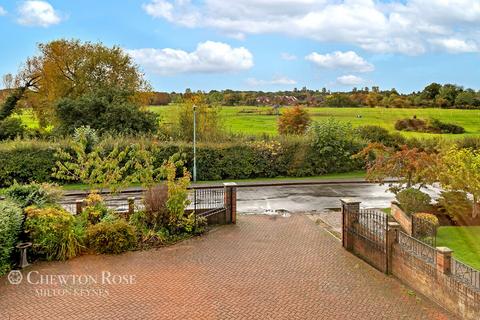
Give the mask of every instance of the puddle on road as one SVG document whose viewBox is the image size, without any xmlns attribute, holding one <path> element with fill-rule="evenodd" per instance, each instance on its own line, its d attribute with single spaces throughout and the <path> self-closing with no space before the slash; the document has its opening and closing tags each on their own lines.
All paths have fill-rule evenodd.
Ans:
<svg viewBox="0 0 480 320">
<path fill-rule="evenodd" d="M 255 212 L 251 212 L 245 213 L 247 212 L 243 212 L 240 214 L 249 215 L 253 214 L 260 215 L 277 216 L 281 217 L 288 218 L 292 215 L 291 214 L 288 210 L 284 209 L 264 209 L 262 213 L 262 211 Z"/>
</svg>

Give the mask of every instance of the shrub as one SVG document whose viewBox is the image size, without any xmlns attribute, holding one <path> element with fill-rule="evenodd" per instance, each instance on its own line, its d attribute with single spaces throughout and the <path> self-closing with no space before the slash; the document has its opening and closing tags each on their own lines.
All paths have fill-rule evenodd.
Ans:
<svg viewBox="0 0 480 320">
<path fill-rule="evenodd" d="M 396 147 L 405 144 L 405 138 L 398 133 L 392 134 L 386 129 L 382 127 L 374 125 L 367 125 L 365 126 L 360 126 L 355 129 L 355 133 L 359 135 L 360 137 L 368 142 L 376 143 L 380 143 L 386 146 L 391 147 Z"/>
<path fill-rule="evenodd" d="M 23 213 L 21 209 L 17 204 L 7 201 L 0 201 L 0 276 L 7 272 L 11 266 L 11 257 L 20 234 L 23 217 Z"/>
<path fill-rule="evenodd" d="M 135 228 L 122 219 L 119 219 L 111 221 L 103 221 L 95 225 L 92 225 L 87 228 L 87 239 L 89 247 L 98 253 L 118 254 L 133 249 L 136 245 L 137 241 Z"/>
<path fill-rule="evenodd" d="M 48 205 L 54 205 L 61 199 L 62 195 L 62 191 L 57 186 L 45 183 L 41 184 L 37 183 L 33 183 L 25 185 L 21 185 L 16 183 L 7 189 L 6 189 L 4 193 L 5 197 L 13 202 L 17 203 L 21 208 L 25 208 L 30 206 L 34 206 L 41 207 Z"/>
<path fill-rule="evenodd" d="M 51 207 L 42 209 L 31 207 L 26 209 L 27 218 L 25 224 L 25 229 L 29 236 L 33 244 L 33 253 L 38 256 L 50 260 L 65 260 L 74 257 L 81 252 L 83 245 L 83 229 L 76 224 L 77 222 L 71 214 L 61 209 Z"/>
<path fill-rule="evenodd" d="M 88 224 L 94 224 L 99 223 L 103 218 L 109 214 L 109 209 L 105 204 L 103 198 L 97 192 L 91 192 L 84 201 L 86 205 L 81 214 L 81 218 Z"/>
<path fill-rule="evenodd" d="M 409 188 L 401 191 L 397 193 L 396 198 L 400 205 L 403 210 L 409 215 L 419 212 L 425 211 L 430 208 L 431 197 L 427 194 L 417 189 L 413 188 Z"/>
<path fill-rule="evenodd" d="M 427 125 L 426 121 L 425 121 L 421 119 L 413 118 L 409 118 L 407 119 L 397 120 L 395 124 L 395 129 L 401 131 L 410 131 L 421 132 L 425 132 Z"/>
<path fill-rule="evenodd" d="M 306 162 L 309 161 L 310 169 L 306 175 L 314 175 L 325 174 L 331 172 L 348 172 L 362 167 L 362 162 L 357 159 L 352 159 L 352 156 L 357 153 L 362 149 L 363 145 L 358 139 L 353 130 L 350 124 L 341 123 L 333 119 L 329 119 L 328 121 L 320 123 L 315 123 L 310 130 L 310 144 L 306 150 L 307 156 Z"/>
<path fill-rule="evenodd" d="M 48 182 L 52 181 L 52 169 L 55 165 L 55 150 L 59 145 L 55 143 L 32 140 L 25 140 L 21 141 L 12 141 L 0 144 L 0 186 L 10 186 L 16 181 L 19 183 L 29 183 L 34 181 L 41 182 Z"/>
<path fill-rule="evenodd" d="M 286 109 L 286 110 L 280 117 L 278 121 L 278 129 L 280 134 L 285 135 L 291 134 L 298 135 L 304 134 L 306 132 L 311 121 L 311 117 L 307 111 L 299 106 L 294 106 L 296 107 Z"/>
<path fill-rule="evenodd" d="M 470 200 L 465 192 L 457 191 L 443 191 L 437 201 L 440 208 L 447 214 L 455 221 L 457 222 L 467 217 L 472 213 L 473 207 L 473 202 Z"/>
<path fill-rule="evenodd" d="M 4 140 L 11 139 L 18 137 L 22 137 L 25 133 L 26 132 L 26 128 L 25 126 L 19 118 L 8 118 L 0 122 L 0 140 Z"/>
<path fill-rule="evenodd" d="M 465 129 L 463 127 L 454 124 L 441 122 L 440 120 L 435 119 L 431 119 L 428 123 L 427 131 L 430 132 L 434 133 L 451 134 L 460 134 L 465 133 Z"/>
<path fill-rule="evenodd" d="M 168 195 L 168 188 L 166 184 L 161 184 L 152 187 L 148 189 L 144 192 L 144 198 L 145 214 L 143 218 L 143 224 L 148 228 L 156 230 L 161 227 L 168 226 L 170 219 L 169 212 L 167 207 Z"/>
<path fill-rule="evenodd" d="M 461 134 L 465 132 L 465 130 L 463 127 L 453 124 L 441 122 L 440 120 L 435 119 L 431 119 L 427 121 L 415 118 L 410 119 L 406 119 L 398 120 L 395 124 L 395 129 L 401 131 L 407 131 L 424 132 L 442 134 Z"/>
<path fill-rule="evenodd" d="M 152 112 L 142 110 L 142 109 L 128 100 L 124 93 L 113 90 L 103 90 L 92 93 L 86 94 L 77 99 L 61 99 L 56 106 L 56 114 L 60 122 L 58 129 L 62 133 L 71 134 L 77 128 L 84 126 L 88 126 L 100 132 L 109 132 L 133 134 L 142 133 L 152 133 L 157 131 L 158 125 L 158 115 Z"/>
</svg>

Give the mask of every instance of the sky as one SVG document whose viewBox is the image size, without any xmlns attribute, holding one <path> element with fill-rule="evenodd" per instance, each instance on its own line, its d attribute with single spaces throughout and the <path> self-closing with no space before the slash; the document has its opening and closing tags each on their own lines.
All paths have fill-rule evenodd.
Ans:
<svg viewBox="0 0 480 320">
<path fill-rule="evenodd" d="M 194 90 L 229 89 L 275 91 L 306 87 L 313 89 L 349 90 L 354 87 L 378 86 L 382 89 L 395 88 L 401 92 L 420 91 L 430 82 L 453 83 L 480 90 L 480 0 L 255 0 L 84 0 L 12 1 L 0 0 L 0 75 L 16 72 L 27 57 L 37 54 L 37 44 L 61 38 L 100 42 L 109 46 L 118 45 L 131 55 L 156 90 L 182 92 L 187 88 Z"/>
</svg>

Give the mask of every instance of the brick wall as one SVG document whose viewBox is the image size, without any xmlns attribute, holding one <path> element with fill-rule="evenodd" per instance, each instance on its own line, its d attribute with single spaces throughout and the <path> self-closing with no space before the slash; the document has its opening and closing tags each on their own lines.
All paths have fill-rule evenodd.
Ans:
<svg viewBox="0 0 480 320">
<path fill-rule="evenodd" d="M 410 235 L 414 234 L 413 233 L 413 230 L 412 221 L 411 217 L 406 214 L 395 202 L 391 202 L 391 214 L 400 225 L 405 232 Z"/>
<path fill-rule="evenodd" d="M 464 319 L 472 320 L 476 320 L 480 319 L 480 293 L 458 281 L 452 276 L 441 272 L 436 265 L 430 264 L 402 249 L 397 242 L 392 247 L 391 271 L 393 276 L 397 278 L 413 289 L 435 301 L 440 305 Z"/>
</svg>

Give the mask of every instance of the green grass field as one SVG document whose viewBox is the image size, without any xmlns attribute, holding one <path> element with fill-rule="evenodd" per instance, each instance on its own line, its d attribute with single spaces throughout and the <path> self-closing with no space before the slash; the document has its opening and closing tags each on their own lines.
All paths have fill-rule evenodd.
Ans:
<svg viewBox="0 0 480 320">
<path fill-rule="evenodd" d="M 480 270 L 480 227 L 440 227 L 437 236 L 437 246 L 441 246 L 448 247 L 454 251 L 454 257 L 458 258 L 461 261 L 468 264 L 476 269 Z"/>
<path fill-rule="evenodd" d="M 438 136 L 450 138 L 458 138 L 464 136 L 476 136 L 480 137 L 480 110 L 431 109 L 398 109 L 376 108 L 307 108 L 314 121 L 322 121 L 333 118 L 343 122 L 350 122 L 353 126 L 372 125 L 377 125 L 385 128 L 393 132 L 396 120 L 413 117 L 415 115 L 419 118 L 424 119 L 435 118 L 445 122 L 457 124 L 465 128 L 466 133 L 461 135 L 443 135 L 423 133 L 407 132 L 401 133 L 408 137 L 422 137 L 426 138 Z M 267 107 L 254 107 L 238 106 L 236 107 L 222 107 L 221 114 L 225 121 L 225 126 L 228 131 L 235 133 L 241 133 L 253 135 L 260 135 L 264 134 L 273 135 L 277 135 L 277 116 L 271 115 L 259 114 L 271 108 Z M 172 122 L 171 115 L 175 105 L 168 106 L 153 106 L 149 109 L 158 113 L 162 116 L 164 124 Z"/>
</svg>

